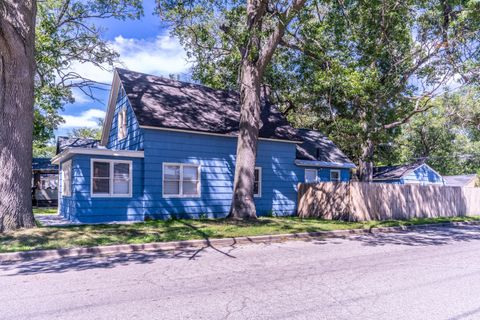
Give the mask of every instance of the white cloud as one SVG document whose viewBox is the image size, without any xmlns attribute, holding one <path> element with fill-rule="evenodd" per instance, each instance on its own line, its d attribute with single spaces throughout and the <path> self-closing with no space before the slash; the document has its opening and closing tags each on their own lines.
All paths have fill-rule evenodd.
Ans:
<svg viewBox="0 0 480 320">
<path fill-rule="evenodd" d="M 186 54 L 177 39 L 166 35 L 160 35 L 152 39 L 145 39 L 125 38 L 119 34 L 110 44 L 113 49 L 119 53 L 120 57 L 120 63 L 116 66 L 136 71 L 158 75 L 177 74 L 187 72 L 191 66 L 186 59 Z M 72 70 L 84 77 L 90 79 L 105 83 L 111 83 L 113 76 L 111 72 L 103 70 L 89 63 L 76 63 L 72 65 Z"/>
<path fill-rule="evenodd" d="M 76 88 L 75 87 L 72 91 L 73 97 L 75 101 L 75 103 L 81 104 L 89 102 L 92 102 L 92 99 L 83 93 L 80 89 Z"/>
<path fill-rule="evenodd" d="M 93 128 L 98 127 L 98 119 L 101 118 L 101 119 L 105 118 L 105 111 L 97 109 L 89 109 L 76 116 L 72 115 L 62 115 L 65 121 L 64 123 L 60 125 L 60 129 L 68 129 L 82 127 L 88 127 Z"/>
</svg>

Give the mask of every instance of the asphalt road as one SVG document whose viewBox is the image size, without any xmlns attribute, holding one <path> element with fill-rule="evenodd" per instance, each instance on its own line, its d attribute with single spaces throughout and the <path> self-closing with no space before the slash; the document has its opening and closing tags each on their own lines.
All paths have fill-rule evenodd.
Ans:
<svg viewBox="0 0 480 320">
<path fill-rule="evenodd" d="M 472 226 L 417 232 L 356 236 L 307 242 L 297 241 L 266 245 L 262 244 L 169 253 L 150 253 L 93 258 L 34 261 L 0 265 L 0 319 L 325 319 L 480 319 L 480 226 Z"/>
</svg>

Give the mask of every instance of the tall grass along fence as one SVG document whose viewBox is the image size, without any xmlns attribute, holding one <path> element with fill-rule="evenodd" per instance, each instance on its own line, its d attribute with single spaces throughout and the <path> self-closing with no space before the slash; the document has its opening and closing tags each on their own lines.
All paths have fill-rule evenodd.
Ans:
<svg viewBox="0 0 480 320">
<path fill-rule="evenodd" d="M 310 184 L 301 183 L 298 187 L 298 209 L 297 213 L 299 217 L 317 217 L 327 219 L 357 221 L 419 218 L 432 217 L 445 217 L 475 215 L 480 215 L 480 188 L 467 188 L 431 185 L 405 185 L 357 182 L 339 183 L 326 182 Z"/>
</svg>

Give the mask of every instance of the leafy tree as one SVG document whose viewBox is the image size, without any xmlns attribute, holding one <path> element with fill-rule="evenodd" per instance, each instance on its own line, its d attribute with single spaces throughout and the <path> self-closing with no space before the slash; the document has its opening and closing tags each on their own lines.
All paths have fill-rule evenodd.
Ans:
<svg viewBox="0 0 480 320">
<path fill-rule="evenodd" d="M 75 128 L 71 130 L 68 134 L 70 137 L 83 138 L 88 138 L 100 140 L 101 139 L 102 131 L 104 120 L 100 118 L 99 118 L 97 124 L 98 122 L 98 126 L 93 128 L 89 127 L 85 127 Z"/>
<path fill-rule="evenodd" d="M 54 157 L 56 153 L 56 146 L 55 144 L 52 140 L 51 142 L 44 144 L 43 143 L 39 145 L 34 143 L 33 146 L 33 157 L 37 157 L 50 158 Z"/>
<path fill-rule="evenodd" d="M 467 174 L 480 172 L 480 136 L 478 132 L 480 104 L 477 91 L 470 88 L 454 94 L 447 94 L 435 99 L 433 108 L 422 114 L 417 115 L 407 124 L 402 127 L 402 133 L 395 139 L 394 150 L 397 154 L 397 162 L 406 162 L 424 160 L 443 175 Z"/>
<path fill-rule="evenodd" d="M 38 2 L 38 10 L 36 30 L 36 54 L 35 58 L 37 63 L 35 87 L 34 140 L 39 145 L 46 142 L 53 137 L 53 132 L 63 120 L 58 112 L 65 104 L 74 102 L 72 90 L 78 90 L 95 100 L 93 89 L 106 89 L 105 84 L 98 82 L 94 79 L 87 79 L 72 69 L 73 64 L 89 63 L 103 70 L 110 70 L 115 62 L 118 62 L 118 54 L 112 49 L 107 40 L 102 38 L 102 29 L 95 24 L 100 19 L 114 18 L 123 20 L 128 19 L 138 19 L 143 13 L 141 0 L 47 0 Z"/>
<path fill-rule="evenodd" d="M 479 33 L 479 3 L 470 1 L 377 0 L 371 1 L 350 0 L 346 1 L 310 1 L 299 16 L 291 23 L 279 45 L 266 72 L 265 82 L 272 88 L 272 99 L 278 103 L 296 126 L 320 129 L 327 134 L 359 164 L 360 177 L 364 180 L 371 180 L 373 163 L 391 158 L 389 150 L 402 125 L 409 122 L 413 115 L 423 113 L 434 106 L 430 101 L 454 82 L 461 86 L 478 81 Z M 177 30 L 191 57 L 195 57 L 194 78 L 215 87 L 233 88 L 239 73 L 240 56 L 233 51 L 231 39 L 222 33 L 211 34 L 210 28 L 225 25 L 224 20 L 212 15 L 207 26 L 196 24 Z"/>
<path fill-rule="evenodd" d="M 100 30 L 95 25 L 93 19 L 114 17 L 121 19 L 138 17 L 142 13 L 140 0 L 47 0 L 38 2 L 38 17 L 36 0 L 1 0 L 0 6 L 0 167 L 0 232 L 26 227 L 35 226 L 31 205 L 31 167 L 33 132 L 40 142 L 45 141 L 59 122 L 58 111 L 65 101 L 72 101 L 71 90 L 76 87 L 86 91 L 95 83 L 69 70 L 73 62 L 85 63 L 89 62 L 101 67 L 109 66 L 117 56 L 100 37 Z M 34 116 L 36 120 L 34 132 Z"/>
<path fill-rule="evenodd" d="M 277 48 L 287 30 L 288 25 L 299 16 L 306 0 L 281 1 L 249 0 L 245 2 L 233 1 L 200 0 L 186 2 L 182 1 L 170 0 L 166 1 L 157 1 L 159 14 L 162 19 L 172 23 L 175 35 L 179 36 L 189 55 L 199 61 L 198 66 L 206 66 L 206 60 L 221 61 L 229 67 L 237 67 L 236 86 L 239 90 L 241 108 L 232 203 L 229 217 L 236 219 L 256 218 L 256 210 L 253 198 L 254 172 L 260 122 L 261 88 L 266 71 Z"/>
<path fill-rule="evenodd" d="M 478 59 L 478 33 L 471 30 L 478 30 L 478 14 L 479 4 L 466 1 L 412 1 L 376 0 L 372 1 L 346 1 L 338 4 L 334 2 L 323 11 L 326 19 L 320 19 L 293 37 L 290 47 L 296 47 L 305 52 L 326 52 L 315 56 L 317 64 L 310 54 L 301 55 L 298 64 L 302 74 L 292 78 L 296 81 L 306 77 L 309 93 L 307 99 L 299 100 L 299 108 L 291 117 L 298 124 L 303 124 L 305 118 L 309 119 L 308 125 L 325 131 L 338 144 L 350 154 L 359 165 L 360 179 L 371 180 L 373 163 L 382 160 L 396 136 L 401 132 L 400 126 L 409 122 L 414 115 L 425 112 L 435 105 L 430 102 L 456 79 L 459 86 L 477 81 Z M 331 29 L 332 46 L 317 31 Z M 307 43 L 306 39 L 319 39 L 317 42 Z"/>
</svg>

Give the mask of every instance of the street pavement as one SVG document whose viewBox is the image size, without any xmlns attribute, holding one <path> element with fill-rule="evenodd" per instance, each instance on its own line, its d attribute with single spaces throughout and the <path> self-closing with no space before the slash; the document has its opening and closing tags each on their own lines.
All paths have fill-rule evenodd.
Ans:
<svg viewBox="0 0 480 320">
<path fill-rule="evenodd" d="M 162 253 L 141 253 L 90 258 L 69 258 L 0 264 L 0 319 L 235 319 L 453 319 L 480 319 L 480 226 L 467 226 L 396 233 L 365 235 L 318 240 L 208 248 Z"/>
</svg>

